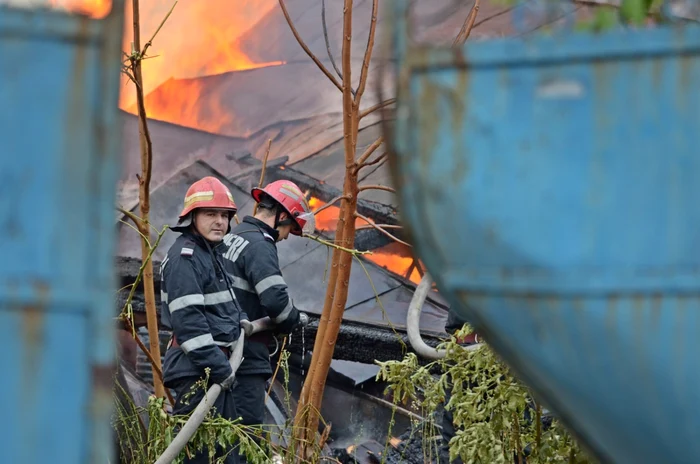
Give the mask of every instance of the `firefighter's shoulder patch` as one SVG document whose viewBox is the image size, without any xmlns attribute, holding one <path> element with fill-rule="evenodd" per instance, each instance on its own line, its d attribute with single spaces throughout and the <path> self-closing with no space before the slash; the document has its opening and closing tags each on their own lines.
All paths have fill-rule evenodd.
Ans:
<svg viewBox="0 0 700 464">
<path fill-rule="evenodd" d="M 193 256 L 195 248 L 196 245 L 191 241 L 188 240 L 184 242 L 182 247 L 180 251 L 180 256 L 191 257 Z"/>
<path fill-rule="evenodd" d="M 183 247 L 181 250 L 180 255 L 183 256 L 192 256 L 194 252 L 194 249 L 189 247 Z"/>
</svg>

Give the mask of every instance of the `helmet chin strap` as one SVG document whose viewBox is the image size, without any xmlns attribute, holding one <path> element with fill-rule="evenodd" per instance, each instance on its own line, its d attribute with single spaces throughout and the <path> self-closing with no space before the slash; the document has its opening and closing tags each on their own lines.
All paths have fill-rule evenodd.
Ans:
<svg viewBox="0 0 700 464">
<path fill-rule="evenodd" d="M 289 215 L 286 219 L 280 221 L 280 217 L 283 211 L 283 209 L 281 205 L 277 204 L 275 210 L 276 208 L 275 220 L 274 224 L 275 224 L 274 228 L 276 229 L 280 226 L 292 225 L 294 221 L 292 219 Z"/>
</svg>

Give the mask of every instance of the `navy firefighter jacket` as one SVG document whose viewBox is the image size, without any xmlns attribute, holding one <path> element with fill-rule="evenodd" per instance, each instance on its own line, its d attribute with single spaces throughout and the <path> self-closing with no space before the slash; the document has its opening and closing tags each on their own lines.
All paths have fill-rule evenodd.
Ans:
<svg viewBox="0 0 700 464">
<path fill-rule="evenodd" d="M 165 387 L 169 387 L 174 380 L 186 377 L 204 377 L 206 367 L 210 368 L 210 377 L 216 384 L 226 379 L 232 372 L 227 356 L 220 347 L 231 347 L 238 339 L 240 332 L 240 320 L 246 317 L 235 298 L 230 279 L 223 270 L 221 253 L 227 248 L 223 242 L 217 243 L 206 242 L 204 238 L 189 232 L 184 232 L 175 240 L 161 264 L 161 321 L 164 326 L 172 330 L 174 342 L 166 352 L 163 369 Z"/>
<path fill-rule="evenodd" d="M 258 219 L 247 215 L 239 225 L 235 226 L 223 239 L 228 248 L 224 253 L 224 264 L 233 281 L 236 296 L 242 308 L 252 321 L 269 316 L 276 325 L 276 333 L 289 333 L 299 324 L 300 314 L 293 304 L 279 265 L 276 242 L 279 232 Z M 270 333 L 260 333 L 252 336 L 244 346 L 243 361 L 237 373 L 250 375 L 255 374 L 272 375 L 267 344 L 271 337 Z"/>
</svg>

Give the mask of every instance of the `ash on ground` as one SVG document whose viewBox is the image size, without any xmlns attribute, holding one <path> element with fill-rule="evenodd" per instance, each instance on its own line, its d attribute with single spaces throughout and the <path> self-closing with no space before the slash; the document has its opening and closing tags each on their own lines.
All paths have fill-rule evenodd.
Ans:
<svg viewBox="0 0 700 464">
<path fill-rule="evenodd" d="M 387 464 L 441 464 L 438 455 L 442 440 L 438 429 L 423 428 L 421 425 L 405 432 L 395 440 L 393 445 L 375 441 L 370 441 L 349 449 L 335 449 L 333 456 L 343 464 L 379 464 L 383 462 Z M 386 451 L 386 460 L 382 460 Z"/>
</svg>

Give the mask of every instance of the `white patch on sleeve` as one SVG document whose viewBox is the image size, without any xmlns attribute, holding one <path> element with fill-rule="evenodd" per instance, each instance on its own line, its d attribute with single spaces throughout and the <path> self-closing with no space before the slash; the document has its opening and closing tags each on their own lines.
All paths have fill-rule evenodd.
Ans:
<svg viewBox="0 0 700 464">
<path fill-rule="evenodd" d="M 192 256 L 194 251 L 193 248 L 183 247 L 181 250 L 181 256 Z"/>
</svg>

